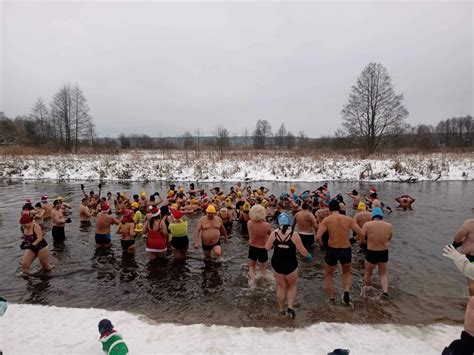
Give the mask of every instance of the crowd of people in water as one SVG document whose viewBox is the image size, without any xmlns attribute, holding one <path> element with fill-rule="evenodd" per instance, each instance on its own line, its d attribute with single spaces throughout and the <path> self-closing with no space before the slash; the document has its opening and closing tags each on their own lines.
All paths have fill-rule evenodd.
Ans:
<svg viewBox="0 0 474 355">
<path fill-rule="evenodd" d="M 393 227 L 384 217 L 393 210 L 379 199 L 377 190 L 373 187 L 366 193 L 355 190 L 344 194 L 332 194 L 326 183 L 314 190 L 297 191 L 296 185 L 276 196 L 263 186 L 254 189 L 239 182 L 227 191 L 217 186 L 208 191 L 197 188 L 193 182 L 187 188 L 171 183 L 164 197 L 157 192 L 150 195 L 144 192 L 130 196 L 122 192 L 102 194 L 102 185 L 98 184 L 98 192 L 85 192 L 85 186 L 81 185 L 83 196 L 79 210 L 81 228 L 92 228 L 92 220 L 95 216 L 95 248 L 109 248 L 112 244 L 112 224 L 117 226 L 115 232 L 120 238 L 120 243 L 124 253 L 135 254 L 137 246 L 136 237 L 143 236 L 146 251 L 151 259 L 171 257 L 185 260 L 191 242 L 193 249 L 201 248 L 205 258 L 219 259 L 225 251 L 224 245 L 227 241 L 235 223 L 238 223 L 242 235 L 248 237 L 248 275 L 250 284 L 254 286 L 258 270 L 261 275 L 267 274 L 268 252 L 274 249 L 270 262 L 276 282 L 278 311 L 290 318 L 295 318 L 294 304 L 297 290 L 298 268 L 298 253 L 308 261 L 312 261 L 316 243 L 324 252 L 325 285 L 329 303 L 334 303 L 336 299 L 333 283 L 336 266 L 341 264 L 343 289 L 341 300 L 344 305 L 353 306 L 351 294 L 351 277 L 352 245 L 356 243 L 365 255 L 364 286 L 371 286 L 373 273 L 377 269 L 382 290 L 381 298 L 389 299 L 388 268 L 390 242 L 392 238 Z M 50 204 L 48 196 L 42 196 L 40 202 L 34 204 L 28 199 L 21 210 L 20 224 L 23 237 L 21 247 L 24 251 L 22 270 L 28 272 L 33 261 L 38 258 L 43 271 L 51 271 L 49 249 L 41 226 L 46 219 L 51 219 L 53 244 L 58 245 L 66 242 L 65 226 L 70 222 L 71 207 L 59 195 Z M 455 234 L 452 246 L 446 247 L 444 255 L 454 260 L 458 268 L 468 277 L 470 295 L 474 296 L 474 248 L 474 219 L 469 219 Z M 471 297 L 466 314 L 466 325 L 460 341 L 473 345 L 474 327 L 474 301 Z M 416 199 L 406 193 L 394 198 L 401 210 L 411 210 Z M 200 216 L 195 231 L 189 231 L 187 217 Z"/>
</svg>

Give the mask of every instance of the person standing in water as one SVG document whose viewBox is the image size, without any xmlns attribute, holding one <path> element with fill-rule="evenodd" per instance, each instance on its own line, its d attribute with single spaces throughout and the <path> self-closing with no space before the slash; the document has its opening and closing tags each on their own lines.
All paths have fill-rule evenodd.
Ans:
<svg viewBox="0 0 474 355">
<path fill-rule="evenodd" d="M 293 228 L 297 227 L 297 231 L 305 248 L 309 250 L 309 249 L 313 247 L 314 241 L 314 236 L 316 233 L 318 228 L 318 224 L 316 218 L 309 210 L 309 206 L 306 202 L 302 202 L 302 210 L 296 213 L 294 217 Z"/>
<path fill-rule="evenodd" d="M 334 272 L 339 261 L 341 265 L 343 274 L 343 285 L 344 293 L 342 297 L 343 302 L 347 305 L 352 305 L 352 300 L 350 295 L 351 281 L 351 272 L 350 274 L 352 256 L 351 245 L 349 239 L 349 232 L 351 229 L 356 233 L 361 234 L 362 230 L 351 217 L 339 214 L 339 202 L 333 199 L 329 204 L 329 210 L 331 214 L 322 221 L 318 229 L 316 238 L 321 247 L 323 245 L 322 238 L 323 234 L 327 231 L 329 232 L 328 246 L 325 258 L 325 283 L 329 300 L 334 303 L 335 299 L 333 282 Z"/>
<path fill-rule="evenodd" d="M 399 205 L 398 207 L 404 209 L 402 210 L 406 210 L 408 209 L 412 210 L 412 205 L 416 200 L 412 197 L 407 194 L 409 193 L 405 193 L 399 197 L 396 197 L 395 200 L 396 201 L 400 204 Z"/>
<path fill-rule="evenodd" d="M 63 206 L 62 200 L 56 199 L 53 203 L 53 209 L 51 212 L 51 217 L 53 225 L 52 230 L 52 234 L 53 240 L 55 245 L 61 244 L 66 240 L 65 231 L 65 224 L 71 222 L 70 218 L 65 219 L 63 213 Z"/>
<path fill-rule="evenodd" d="M 174 258 L 178 259 L 182 259 L 186 258 L 187 251 L 189 246 L 188 231 L 188 222 L 183 219 L 183 212 L 176 209 L 172 211 L 173 220 L 168 226 L 171 236 L 171 242 L 170 242 Z"/>
<path fill-rule="evenodd" d="M 116 233 L 121 236 L 121 244 L 123 251 L 130 254 L 134 254 L 136 249 L 135 244 L 135 225 L 133 219 L 133 210 L 125 210 L 123 214 L 117 229 Z"/>
<path fill-rule="evenodd" d="M 102 203 L 101 207 L 101 211 L 97 214 L 96 221 L 96 231 L 95 236 L 96 248 L 109 248 L 112 244 L 111 230 L 111 225 L 114 224 L 118 225 L 120 222 L 118 219 L 109 214 L 110 206 L 106 203 Z"/>
<path fill-rule="evenodd" d="M 267 269 L 268 253 L 265 247 L 268 238 L 272 230 L 271 225 L 265 221 L 266 213 L 264 206 L 256 205 L 251 208 L 249 213 L 250 219 L 248 222 L 249 244 L 248 262 L 249 274 L 249 284 L 253 284 L 255 279 L 257 261 L 259 264 L 259 269 L 262 276 L 265 276 Z"/>
<path fill-rule="evenodd" d="M 390 223 L 383 221 L 383 212 L 381 208 L 377 207 L 372 210 L 372 221 L 366 222 L 362 229 L 362 237 L 367 245 L 367 251 L 365 265 L 364 286 L 370 286 L 372 281 L 372 273 L 376 266 L 378 269 L 380 282 L 382 287 L 384 297 L 388 298 L 388 268 L 387 266 L 389 258 L 389 243 L 392 238 L 393 227 Z"/>
<path fill-rule="evenodd" d="M 216 214 L 216 209 L 213 205 L 209 205 L 206 210 L 206 216 L 201 217 L 198 223 L 195 235 L 194 247 L 196 250 L 199 246 L 200 237 L 203 240 L 201 241 L 203 252 L 206 257 L 211 257 L 211 251 L 217 257 L 221 257 L 222 251 L 220 240 L 221 235 L 225 237 L 225 242 L 227 242 L 227 233 L 221 219 Z"/>
<path fill-rule="evenodd" d="M 280 314 L 285 315 L 292 319 L 295 318 L 294 303 L 297 291 L 298 265 L 296 254 L 296 250 L 310 262 L 313 258 L 312 254 L 306 250 L 302 243 L 300 236 L 290 228 L 291 222 L 290 216 L 286 213 L 281 213 L 278 217 L 279 228 L 273 231 L 270 235 L 264 247 L 268 250 L 274 249 L 271 262 L 274 272 L 274 276 L 277 282 L 277 300 Z M 287 308 L 285 311 L 285 300 L 287 303 Z"/>
<path fill-rule="evenodd" d="M 165 220 L 167 216 L 161 216 L 161 210 L 154 206 L 151 211 L 150 218 L 145 222 L 143 232 L 147 234 L 146 245 L 146 250 L 149 254 L 151 261 L 159 257 L 164 257 L 168 249 L 167 247 L 168 241 L 168 230 L 166 225 Z"/>
<path fill-rule="evenodd" d="M 40 226 L 34 222 L 30 216 L 23 214 L 20 219 L 21 230 L 23 234 L 23 241 L 20 247 L 24 252 L 22 263 L 22 272 L 27 273 L 31 265 L 36 258 L 38 258 L 43 271 L 51 271 L 52 267 L 49 263 L 49 252 L 48 245 L 44 237 Z"/>
</svg>

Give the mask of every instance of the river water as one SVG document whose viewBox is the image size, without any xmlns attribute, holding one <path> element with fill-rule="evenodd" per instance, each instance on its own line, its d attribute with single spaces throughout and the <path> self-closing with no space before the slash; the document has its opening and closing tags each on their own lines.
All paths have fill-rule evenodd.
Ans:
<svg viewBox="0 0 474 355">
<path fill-rule="evenodd" d="M 468 295 L 466 279 L 455 268 L 450 261 L 441 256 L 443 246 L 451 240 L 454 233 L 464 220 L 472 216 L 474 182 L 423 182 L 414 184 L 394 183 L 370 184 L 377 187 L 382 201 L 393 207 L 392 198 L 406 191 L 417 199 L 413 211 L 395 211 L 385 219 L 394 225 L 394 235 L 390 250 L 389 279 L 389 291 L 393 298 L 388 301 L 378 300 L 378 291 L 370 291 L 368 299 L 360 296 L 363 274 L 363 256 L 354 245 L 352 262 L 354 310 L 338 304 L 331 306 L 327 304 L 324 286 L 323 255 L 319 248 L 315 248 L 315 258 L 311 264 L 300 258 L 297 301 L 295 307 L 297 319 L 289 320 L 276 314 L 275 284 L 272 278 L 259 280 L 256 288 L 249 288 L 247 280 L 247 243 L 235 225 L 229 242 L 223 246 L 223 262 L 204 261 L 200 250 L 190 249 L 189 258 L 183 263 L 176 262 L 171 258 L 150 263 L 141 238 L 137 239 L 137 254 L 133 257 L 123 255 L 118 237 L 114 236 L 114 246 L 108 253 L 95 253 L 94 230 L 82 233 L 79 228 L 78 208 L 82 197 L 78 183 L 0 181 L 0 267 L 0 294 L 11 302 L 60 306 L 122 310 L 143 314 L 156 321 L 189 324 L 201 323 L 240 326 L 279 327 L 299 327 L 323 321 L 332 322 L 367 323 L 426 324 L 436 323 L 462 323 Z M 71 216 L 73 223 L 66 225 L 67 241 L 63 250 L 51 250 L 54 269 L 50 274 L 35 272 L 40 268 L 37 261 L 33 264 L 32 275 L 22 276 L 20 264 L 22 255 L 20 248 L 19 211 L 25 199 L 30 197 L 35 202 L 44 194 L 54 196 L 61 195 L 74 209 Z M 130 195 L 141 191 L 166 193 L 165 183 L 108 183 L 104 184 L 103 191 L 123 191 Z M 328 184 L 333 194 L 353 190 L 368 191 L 369 185 L 365 183 L 333 183 Z M 289 189 L 290 183 L 265 183 L 253 183 L 253 185 L 264 185 L 276 194 Z M 193 237 L 198 216 L 190 218 L 189 235 Z M 336 292 L 342 292 L 342 278 L 338 271 L 335 282 Z M 316 188 L 315 184 L 296 183 L 299 191 Z M 52 238 L 49 229 L 45 236 L 52 249 Z M 379 289 L 377 277 L 373 285 Z M 226 191 L 231 184 L 222 184 Z"/>
</svg>

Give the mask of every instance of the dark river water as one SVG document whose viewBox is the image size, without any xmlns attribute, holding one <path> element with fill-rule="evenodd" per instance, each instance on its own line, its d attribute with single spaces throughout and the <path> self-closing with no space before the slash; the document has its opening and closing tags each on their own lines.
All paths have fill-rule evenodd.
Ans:
<svg viewBox="0 0 474 355">
<path fill-rule="evenodd" d="M 441 256 L 443 246 L 451 240 L 454 233 L 464 220 L 471 217 L 474 198 L 474 182 L 423 182 L 414 184 L 394 183 L 370 184 L 377 187 L 382 201 L 393 207 L 393 198 L 406 191 L 417 199 L 413 211 L 395 211 L 385 219 L 394 224 L 394 235 L 390 251 L 389 278 L 389 292 L 394 298 L 388 301 L 377 300 L 378 291 L 369 292 L 369 298 L 360 297 L 363 275 L 363 256 L 354 245 L 352 262 L 354 310 L 341 305 L 329 306 L 326 302 L 323 268 L 323 253 L 316 247 L 314 262 L 300 261 L 297 301 L 295 305 L 297 319 L 289 320 L 276 314 L 275 284 L 272 278 L 259 280 L 256 288 L 249 289 L 247 278 L 247 244 L 235 224 L 231 240 L 223 246 L 223 261 L 218 263 L 205 261 L 200 250 L 190 249 L 189 258 L 183 263 L 175 262 L 171 256 L 166 260 L 150 263 L 141 237 L 137 241 L 137 253 L 135 257 L 123 255 L 118 236 L 113 237 L 114 245 L 110 252 L 95 254 L 94 229 L 87 232 L 80 232 L 78 212 L 81 196 L 79 183 L 28 182 L 0 181 L 0 225 L 1 229 L 0 254 L 0 294 L 11 302 L 60 306 L 122 310 L 143 314 L 157 321 L 190 324 L 196 323 L 268 327 L 299 327 L 322 321 L 369 323 L 426 324 L 437 322 L 462 323 L 468 294 L 466 280 L 455 268 L 451 261 Z M 61 195 L 74 209 L 71 215 L 73 223 L 66 225 L 67 240 L 64 250 L 51 252 L 55 269 L 49 274 L 38 273 L 39 265 L 37 261 L 33 264 L 32 275 L 22 276 L 20 265 L 22 253 L 19 247 L 21 235 L 18 224 L 20 208 L 27 197 L 37 202 L 42 194 L 53 196 Z M 166 193 L 166 186 L 162 183 L 106 183 L 103 190 L 112 192 L 125 191 L 129 196 L 141 191 Z M 370 185 L 363 183 L 344 183 L 330 182 L 329 187 L 333 194 L 353 190 L 368 191 Z M 289 189 L 290 183 L 262 183 L 276 194 Z M 336 292 L 343 292 L 340 270 L 336 275 Z M 189 235 L 194 236 L 196 221 L 199 215 L 190 219 Z M 299 191 L 319 185 L 302 183 L 297 185 Z M 52 249 L 52 238 L 48 227 L 46 238 Z M 374 287 L 380 288 L 376 277 Z M 222 184 L 227 190 L 230 184 Z"/>
</svg>

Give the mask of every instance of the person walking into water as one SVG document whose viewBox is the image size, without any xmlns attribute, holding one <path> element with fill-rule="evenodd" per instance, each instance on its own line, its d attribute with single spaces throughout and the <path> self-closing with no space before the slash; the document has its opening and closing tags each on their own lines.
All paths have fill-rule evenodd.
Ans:
<svg viewBox="0 0 474 355">
<path fill-rule="evenodd" d="M 249 274 L 249 284 L 252 285 L 255 281 L 257 261 L 258 262 L 261 275 L 265 277 L 267 269 L 268 252 L 265 246 L 268 238 L 272 230 L 271 225 L 265 221 L 266 211 L 264 207 L 260 205 L 256 205 L 251 208 L 249 213 L 250 219 L 248 222 L 249 242 L 248 262 Z"/>
<path fill-rule="evenodd" d="M 272 231 L 264 247 L 268 250 L 274 249 L 271 264 L 274 271 L 274 276 L 277 283 L 277 300 L 280 314 L 285 314 L 291 319 L 295 318 L 294 303 L 297 291 L 298 265 L 296 254 L 296 250 L 310 262 L 314 257 L 303 245 L 300 236 L 290 228 L 291 224 L 291 218 L 287 213 L 283 213 L 278 216 L 279 229 Z M 287 303 L 287 307 L 285 311 L 285 300 Z"/>
<path fill-rule="evenodd" d="M 341 265 L 343 274 L 343 285 L 344 293 L 342 299 L 345 304 L 352 305 L 352 300 L 350 295 L 351 281 L 351 272 L 350 274 L 352 256 L 351 251 L 351 245 L 349 239 L 349 232 L 351 229 L 355 232 L 361 234 L 362 230 L 350 216 L 339 215 L 339 202 L 333 199 L 329 204 L 329 210 L 331 214 L 322 221 L 319 227 L 316 238 L 320 246 L 323 246 L 322 237 L 327 230 L 329 234 L 328 246 L 325 257 L 325 283 L 328 297 L 331 302 L 335 301 L 333 281 L 334 272 L 339 261 Z"/>
<path fill-rule="evenodd" d="M 393 227 L 390 223 L 383 221 L 383 212 L 381 208 L 377 207 L 372 210 L 372 221 L 366 222 L 362 229 L 362 237 L 367 245 L 367 252 L 365 262 L 364 286 L 371 286 L 373 269 L 378 268 L 380 282 L 382 287 L 384 297 L 388 298 L 388 277 L 389 243 L 392 238 Z"/>
<path fill-rule="evenodd" d="M 96 231 L 95 236 L 96 248 L 109 248 L 112 243 L 111 230 L 111 225 L 114 224 L 119 225 L 120 221 L 116 218 L 109 214 L 110 206 L 106 203 L 102 203 L 101 207 L 101 211 L 97 214 L 96 221 Z"/>
<path fill-rule="evenodd" d="M 318 228 L 318 224 L 316 218 L 309 210 L 309 205 L 305 202 L 303 202 L 301 208 L 303 209 L 295 214 L 292 228 L 297 228 L 296 230 L 300 236 L 302 242 L 306 249 L 312 249 L 314 242 L 314 236 L 316 233 Z"/>
<path fill-rule="evenodd" d="M 21 230 L 23 234 L 23 241 L 20 247 L 24 252 L 22 263 L 22 272 L 27 273 L 31 265 L 36 258 L 38 258 L 43 271 L 50 271 L 52 268 L 48 261 L 50 256 L 47 242 L 45 240 L 40 226 L 34 222 L 30 216 L 23 214 L 20 219 Z"/>
<path fill-rule="evenodd" d="M 222 221 L 221 218 L 216 215 L 216 209 L 213 205 L 209 205 L 206 210 L 206 216 L 201 217 L 198 223 L 195 235 L 194 249 L 198 249 L 200 238 L 202 241 L 201 243 L 203 252 L 206 257 L 211 257 L 211 251 L 217 257 L 221 257 L 222 251 L 220 240 L 222 234 L 226 243 L 227 241 L 227 233 Z"/>
</svg>

